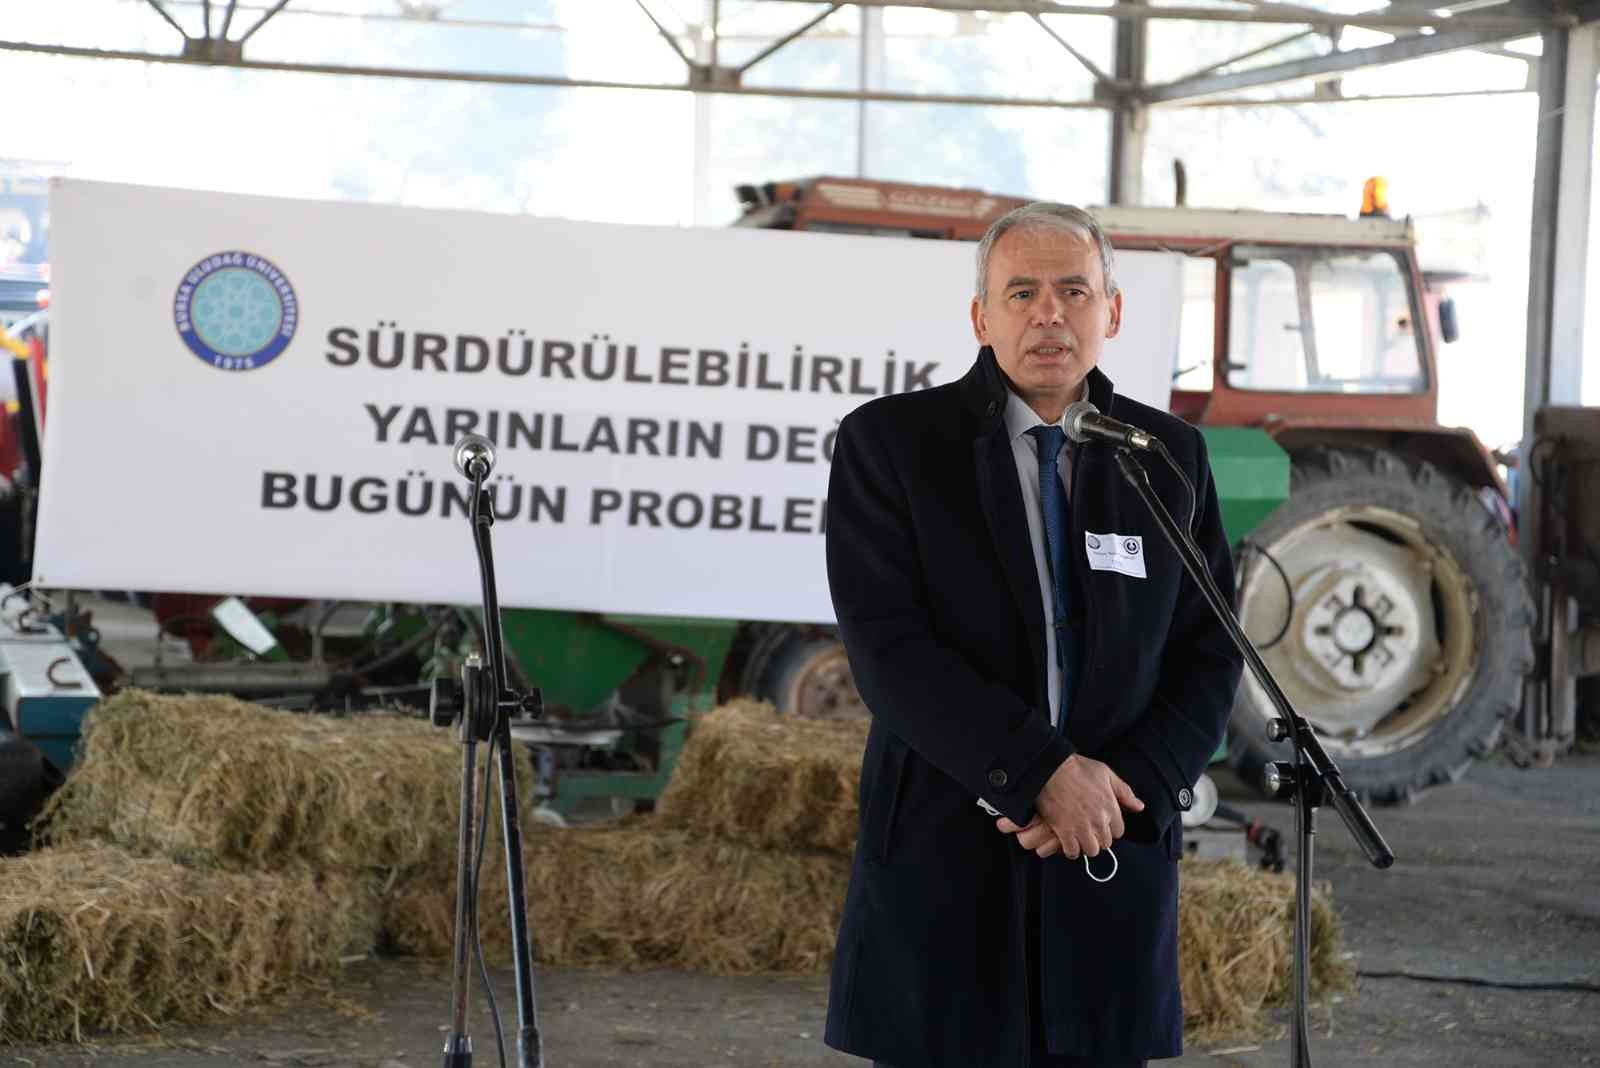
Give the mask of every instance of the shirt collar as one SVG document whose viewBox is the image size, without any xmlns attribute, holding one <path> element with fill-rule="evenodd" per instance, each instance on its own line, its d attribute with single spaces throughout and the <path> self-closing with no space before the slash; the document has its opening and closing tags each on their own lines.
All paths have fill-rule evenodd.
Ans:
<svg viewBox="0 0 1600 1068">
<path fill-rule="evenodd" d="M 1008 387 L 1006 405 L 1004 416 L 1008 432 L 1009 438 L 1013 442 L 1035 426 L 1047 425 L 1043 419 L 1014 391 Z M 1082 385 L 1075 400 L 1082 399 L 1086 391 Z M 1061 426 L 1065 430 L 1063 413 L 1062 419 L 1053 425 Z"/>
</svg>

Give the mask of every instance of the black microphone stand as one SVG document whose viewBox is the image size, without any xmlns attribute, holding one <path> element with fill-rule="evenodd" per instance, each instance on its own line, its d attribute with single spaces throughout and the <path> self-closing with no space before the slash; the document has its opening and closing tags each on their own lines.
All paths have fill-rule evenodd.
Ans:
<svg viewBox="0 0 1600 1068">
<path fill-rule="evenodd" d="M 437 727 L 459 726 L 463 760 L 457 867 L 457 899 L 452 988 L 452 1023 L 444 1051 L 444 1068 L 471 1068 L 472 1048 L 467 1029 L 469 982 L 468 959 L 476 926 L 476 884 L 473 860 L 475 829 L 474 804 L 477 742 L 493 740 L 498 750 L 501 818 L 507 874 L 518 1015 L 517 1064 L 520 1068 L 541 1068 L 542 1056 L 535 1001 L 528 930 L 522 844 L 510 723 L 512 715 L 539 716 L 543 700 L 537 688 L 522 694 L 508 685 L 494 573 L 490 529 L 494 520 L 492 502 L 484 484 L 493 466 L 493 449 L 487 440 L 474 436 L 463 440 L 455 452 L 457 468 L 472 481 L 470 518 L 481 576 L 486 664 L 473 655 L 464 663 L 460 682 L 446 678 L 434 681 L 431 697 L 431 719 Z"/>
<path fill-rule="evenodd" d="M 1229 601 L 1218 591 L 1203 557 L 1187 531 L 1175 522 L 1151 485 L 1147 473 L 1126 447 L 1116 447 L 1116 462 L 1122 475 L 1146 505 L 1245 660 L 1251 672 L 1279 713 L 1269 732 L 1273 741 L 1291 740 L 1294 751 L 1293 763 L 1269 762 L 1263 781 L 1269 792 L 1295 803 L 1298 850 L 1294 944 L 1295 1003 L 1292 1032 L 1292 1065 L 1296 1068 L 1310 1068 L 1309 1027 L 1309 964 L 1311 929 L 1311 893 L 1316 810 L 1323 804 L 1331 802 L 1371 863 L 1382 870 L 1394 863 L 1395 856 L 1323 748 L 1310 724 L 1297 712 L 1240 626 Z M 1152 447 L 1164 453 L 1164 447 L 1152 437 Z"/>
</svg>

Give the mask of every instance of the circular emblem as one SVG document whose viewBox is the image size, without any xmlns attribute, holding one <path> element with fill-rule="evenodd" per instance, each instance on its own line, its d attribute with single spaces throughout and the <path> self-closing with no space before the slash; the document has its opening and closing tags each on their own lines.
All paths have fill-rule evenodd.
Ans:
<svg viewBox="0 0 1600 1068">
<path fill-rule="evenodd" d="M 1137 555 L 1140 550 L 1140 545 L 1138 541 L 1132 538 L 1124 539 L 1123 548 L 1126 554 L 1131 555 Z"/>
<path fill-rule="evenodd" d="M 298 324 L 298 301 L 294 290 L 285 274 L 268 258 L 238 249 L 211 255 L 195 264 L 182 278 L 176 292 L 173 311 L 176 329 L 191 352 L 207 363 L 222 370 L 240 371 L 260 368 L 280 355 L 292 340 Z"/>
<path fill-rule="evenodd" d="M 1087 543 L 1090 549 L 1095 550 L 1099 550 L 1101 547 L 1101 541 L 1096 535 L 1088 534 L 1087 537 Z"/>
</svg>

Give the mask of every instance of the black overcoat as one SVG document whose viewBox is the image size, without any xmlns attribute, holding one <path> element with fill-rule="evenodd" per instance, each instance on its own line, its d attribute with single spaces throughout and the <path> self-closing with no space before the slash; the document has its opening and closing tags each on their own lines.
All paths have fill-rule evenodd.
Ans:
<svg viewBox="0 0 1600 1068">
<path fill-rule="evenodd" d="M 826 541 L 831 596 L 856 683 L 872 715 L 860 785 L 860 832 L 833 965 L 825 1040 L 842 1051 L 895 1064 L 972 1068 L 1024 1064 L 1029 1032 L 1024 903 L 1027 864 L 1041 866 L 1040 996 L 1044 1032 L 1054 1053 L 1119 1060 L 1179 1056 L 1183 1017 L 1177 978 L 1178 815 L 1221 740 L 1242 664 L 1219 623 L 1102 444 L 1077 446 L 1071 473 L 1070 600 L 1080 668 L 1064 735 L 1050 726 L 1045 691 L 1044 614 L 1016 468 L 1004 419 L 1007 383 L 987 346 L 960 382 L 871 401 L 842 420 L 832 460 Z M 1033 818 L 1035 797 L 1053 770 L 1075 750 L 1108 763 L 1148 806 L 1114 847 L 1121 868 L 1109 883 L 1091 882 L 1081 860 L 1040 859 L 1020 848 L 975 803 L 980 796 L 1021 825 Z M 1221 589 L 1232 590 L 1231 566 L 1203 438 L 1179 418 L 1114 394 L 1110 380 L 1096 369 L 1088 377 L 1088 397 L 1101 411 L 1159 436 L 1196 487 L 1198 542 Z M 1141 536 L 1146 578 L 1089 568 L 1085 537 L 1110 533 Z M 1157 460 L 1146 464 L 1156 489 L 1181 523 L 1189 507 L 1182 483 Z"/>
</svg>

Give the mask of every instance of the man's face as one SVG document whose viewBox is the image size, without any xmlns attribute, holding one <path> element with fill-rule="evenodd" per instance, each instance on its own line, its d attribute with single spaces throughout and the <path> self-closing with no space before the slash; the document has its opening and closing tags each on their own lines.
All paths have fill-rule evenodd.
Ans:
<svg viewBox="0 0 1600 1068">
<path fill-rule="evenodd" d="M 987 297 L 973 300 L 971 314 L 978 341 L 993 347 L 998 363 L 1021 397 L 1045 418 L 1056 415 L 1076 397 L 1083 379 L 1099 360 L 1106 339 L 1115 336 L 1120 328 L 1121 294 L 1107 296 L 1100 257 L 1091 238 L 1059 227 L 1027 226 L 1010 229 L 993 246 L 987 273 Z"/>
</svg>

